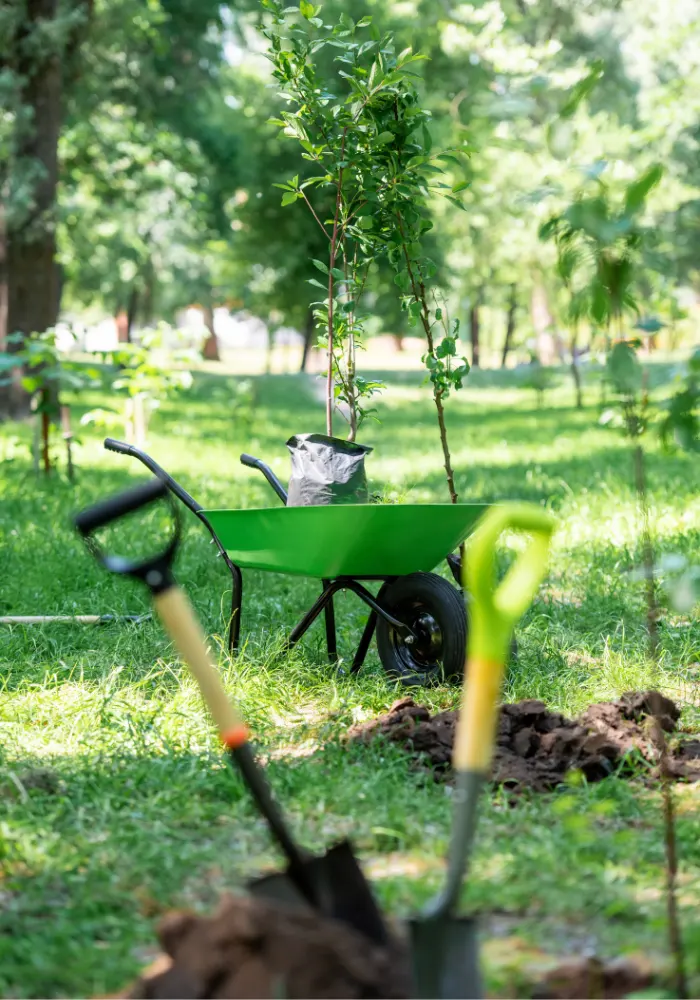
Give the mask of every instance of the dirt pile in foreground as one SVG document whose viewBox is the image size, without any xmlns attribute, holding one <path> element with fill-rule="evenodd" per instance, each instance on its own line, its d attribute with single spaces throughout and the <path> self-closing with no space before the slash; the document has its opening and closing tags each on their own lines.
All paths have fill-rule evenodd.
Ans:
<svg viewBox="0 0 700 1000">
<path fill-rule="evenodd" d="M 542 701 L 530 700 L 501 706 L 493 768 L 493 781 L 513 789 L 526 788 L 546 792 L 561 783 L 569 771 L 581 771 L 589 781 L 598 781 L 616 771 L 636 754 L 654 764 L 658 757 L 652 738 L 652 724 L 655 717 L 667 734 L 674 734 L 680 713 L 675 703 L 658 692 L 628 693 L 615 701 L 592 705 L 578 719 L 572 720 L 549 710 Z M 457 712 L 447 711 L 431 715 L 427 708 L 416 704 L 410 697 L 394 702 L 386 716 L 350 727 L 347 740 L 369 742 L 379 738 L 397 743 L 439 775 L 449 771 Z M 700 740 L 687 740 L 676 745 L 670 740 L 669 773 L 676 778 L 700 781 Z"/>
<path fill-rule="evenodd" d="M 206 917 L 187 912 L 170 913 L 162 922 L 158 932 L 163 954 L 126 990 L 116 996 L 121 1000 L 173 1000 L 187 998 L 271 1000 L 281 997 L 290 1000 L 297 998 L 405 998 L 411 996 L 410 959 L 406 944 L 396 941 L 388 948 L 377 947 L 345 925 L 320 919 L 317 915 L 256 898 L 226 896 L 213 916 Z M 574 998 L 620 998 L 651 985 L 651 971 L 625 958 L 606 963 L 594 958 L 570 958 L 550 969 L 532 989 L 522 994 L 544 1000 L 570 1000 Z"/>
<path fill-rule="evenodd" d="M 297 910 L 255 898 L 225 896 L 214 916 L 204 917 L 185 912 L 169 914 L 160 925 L 159 937 L 164 953 L 121 997 L 160 1000 L 171 998 L 311 998 L 402 998 L 410 996 L 408 955 L 399 944 L 379 948 L 344 924 L 322 919 L 310 911 Z"/>
</svg>

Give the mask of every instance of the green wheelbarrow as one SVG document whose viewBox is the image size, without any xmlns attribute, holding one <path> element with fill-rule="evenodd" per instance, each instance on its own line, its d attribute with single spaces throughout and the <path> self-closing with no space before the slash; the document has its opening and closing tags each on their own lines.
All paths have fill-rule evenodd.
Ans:
<svg viewBox="0 0 700 1000">
<path fill-rule="evenodd" d="M 148 455 L 132 445 L 107 438 L 106 449 L 135 457 L 166 484 L 174 496 L 187 506 L 207 528 L 233 579 L 229 647 L 233 652 L 238 645 L 243 594 L 242 567 L 321 579 L 322 593 L 287 637 L 287 649 L 294 646 L 323 612 L 325 618 L 327 651 L 331 662 L 338 660 L 333 596 L 340 591 L 351 591 L 369 607 L 369 616 L 351 665 L 352 673 L 360 670 L 375 634 L 380 661 L 387 673 L 407 684 L 422 684 L 441 679 L 461 680 L 467 644 L 467 622 L 462 592 L 432 570 L 446 559 L 456 580 L 460 580 L 460 563 L 454 553 L 470 533 L 488 505 L 470 504 L 379 505 L 371 504 L 208 510 L 199 505 L 190 494 Z M 262 472 L 283 504 L 287 493 L 274 474 L 262 461 L 242 454 L 241 462 Z M 376 596 L 365 585 L 373 581 L 381 583 Z"/>
</svg>

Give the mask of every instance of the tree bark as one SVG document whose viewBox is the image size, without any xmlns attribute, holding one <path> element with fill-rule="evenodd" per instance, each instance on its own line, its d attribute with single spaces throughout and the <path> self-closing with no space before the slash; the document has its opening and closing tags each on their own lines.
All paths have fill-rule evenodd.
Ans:
<svg viewBox="0 0 700 1000">
<path fill-rule="evenodd" d="M 470 334 L 472 350 L 472 367 L 476 368 L 480 367 L 480 318 L 479 313 L 481 296 L 480 292 L 470 310 Z"/>
<path fill-rule="evenodd" d="M 506 368 L 507 359 L 512 346 L 512 342 L 515 331 L 517 307 L 517 287 L 514 282 L 511 286 L 511 292 L 507 318 L 506 332 L 501 361 L 501 368 Z"/>
<path fill-rule="evenodd" d="M 313 310 L 309 308 L 304 326 L 303 335 L 304 339 L 302 355 L 300 366 L 300 373 L 306 372 L 309 357 L 313 344 L 314 328 L 314 319 Z"/>
<path fill-rule="evenodd" d="M 212 361 L 220 361 L 218 341 L 215 333 L 213 308 L 211 300 L 208 298 L 203 308 L 205 325 L 208 332 L 208 335 L 203 344 L 202 354 L 204 359 Z"/>
<path fill-rule="evenodd" d="M 8 228 L 4 235 L 5 276 L 0 308 L 0 340 L 6 343 L 8 335 L 16 332 L 26 336 L 44 331 L 55 325 L 58 315 L 59 289 L 58 272 L 55 260 L 55 225 L 53 216 L 58 176 L 58 140 L 61 122 L 62 76 L 60 54 L 45 40 L 39 48 L 37 36 L 44 23 L 49 23 L 57 17 L 59 0 L 26 0 L 26 12 L 14 45 L 16 56 L 14 68 L 21 82 L 20 102 L 30 113 L 29 122 L 18 125 L 14 139 L 13 160 L 10 169 L 19 172 L 33 171 L 36 175 L 31 191 L 32 203 L 16 227 Z M 11 417 L 29 413 L 29 397 L 18 382 L 0 389 L 0 412 Z M 9 349 L 21 350 L 23 344 L 19 343 Z"/>
</svg>

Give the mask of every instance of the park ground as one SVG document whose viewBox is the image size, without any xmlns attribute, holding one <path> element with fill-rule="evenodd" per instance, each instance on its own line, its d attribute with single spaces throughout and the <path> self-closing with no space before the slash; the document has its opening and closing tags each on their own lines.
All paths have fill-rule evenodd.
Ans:
<svg viewBox="0 0 700 1000">
<path fill-rule="evenodd" d="M 222 764 L 215 737 L 192 681 L 156 621 L 136 626 L 4 628 L 0 645 L 0 996 L 88 996 L 118 989 L 155 953 L 157 918 L 171 906 L 211 907 L 220 894 L 278 860 L 240 782 Z M 629 690 L 655 685 L 682 704 L 684 729 L 700 732 L 700 623 L 671 609 L 662 594 L 661 662 L 652 668 L 647 659 L 642 582 L 630 571 L 640 562 L 630 449 L 621 434 L 598 424 L 600 387 L 587 385 L 585 408 L 577 411 L 566 376 L 540 400 L 515 383 L 515 375 L 483 372 L 448 404 L 449 429 L 462 499 L 484 501 L 513 497 L 546 504 L 559 518 L 550 575 L 518 629 L 519 656 L 507 676 L 505 699 L 538 698 L 568 715 Z M 238 698 L 268 762 L 269 775 L 302 841 L 314 849 L 350 833 L 384 908 L 398 918 L 413 912 L 438 886 L 451 818 L 448 789 L 415 770 L 395 747 L 345 747 L 340 740 L 349 725 L 385 711 L 405 691 L 384 676 L 374 650 L 357 679 L 325 663 L 320 626 L 291 654 L 282 653 L 282 638 L 318 592 L 315 581 L 247 572 L 242 651 L 231 660 L 224 649 L 229 580 L 201 526 L 189 515 L 177 571 L 205 624 L 229 691 Z M 572 783 L 553 794 L 512 797 L 498 790 L 485 797 L 477 850 L 462 904 L 483 914 L 489 987 L 495 994 L 527 996 L 527 984 L 560 955 L 641 955 L 664 975 L 667 967 L 663 847 L 659 792 L 640 766 L 638 778 Z M 130 583 L 106 576 L 90 559 L 70 528 L 70 512 L 133 481 L 142 467 L 102 449 L 100 431 L 86 428 L 76 449 L 77 482 L 69 485 L 62 472 L 37 480 L 29 457 L 30 427 L 0 425 L 0 614 L 140 613 L 147 610 L 147 596 Z M 312 376 L 254 376 L 251 395 L 238 392 L 240 376 L 200 372 L 190 393 L 162 405 L 152 420 L 147 449 L 207 507 L 252 507 L 274 502 L 262 478 L 237 463 L 244 450 L 269 460 L 282 479 L 288 474 L 284 440 L 294 432 L 323 430 L 323 412 Z M 417 372 L 394 372 L 362 439 L 375 447 L 367 466 L 374 491 L 416 503 L 447 498 L 433 406 Z M 648 474 L 653 527 L 659 554 L 700 555 L 700 472 L 696 458 L 663 452 L 649 437 Z M 699 788 L 678 785 L 679 899 L 693 985 L 700 991 L 700 887 Z M 362 630 L 366 610 L 350 595 L 338 598 L 341 654 L 347 662 Z M 430 707 L 455 707 L 458 690 L 443 685 L 419 694 Z M 672 369 L 650 365 L 653 390 L 663 396 Z M 106 403 L 98 394 L 84 397 L 75 413 Z"/>
</svg>

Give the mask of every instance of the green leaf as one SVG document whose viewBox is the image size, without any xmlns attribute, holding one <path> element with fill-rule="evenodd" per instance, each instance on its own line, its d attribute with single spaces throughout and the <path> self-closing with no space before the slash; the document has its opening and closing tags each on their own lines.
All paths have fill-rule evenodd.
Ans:
<svg viewBox="0 0 700 1000">
<path fill-rule="evenodd" d="M 308 20 L 315 16 L 316 11 L 313 3 L 309 2 L 309 0 L 300 0 L 299 9 L 303 17 Z"/>
<path fill-rule="evenodd" d="M 467 181 L 463 181 L 455 185 L 452 189 L 452 193 L 455 194 L 459 193 L 467 189 L 471 186 L 471 182 Z"/>
<path fill-rule="evenodd" d="M 384 131 L 377 136 L 375 141 L 380 144 L 386 144 L 394 140 L 394 134 L 390 131 Z"/>
<path fill-rule="evenodd" d="M 423 145 L 425 152 L 429 154 L 432 149 L 432 137 L 427 127 L 423 124 L 422 129 Z"/>
<path fill-rule="evenodd" d="M 300 196 L 295 192 L 288 192 L 283 195 L 281 203 L 283 207 L 290 205 L 297 201 Z"/>
<path fill-rule="evenodd" d="M 461 210 L 467 212 L 468 210 L 466 206 L 459 200 L 452 195 L 446 194 L 445 198 Z"/>
<path fill-rule="evenodd" d="M 321 261 L 317 259 L 312 259 L 312 262 L 317 269 L 323 273 L 327 275 L 329 274 L 329 270 L 327 265 Z"/>
<path fill-rule="evenodd" d="M 626 190 L 625 203 L 625 211 L 630 214 L 635 214 L 643 207 L 650 192 L 660 181 L 663 175 L 664 169 L 659 163 L 650 168 L 639 178 L 628 186 Z"/>
<path fill-rule="evenodd" d="M 369 15 L 365 15 L 357 22 L 356 27 L 360 28 L 361 27 L 365 27 L 370 25 L 372 21 L 372 17 Z"/>
<path fill-rule="evenodd" d="M 346 276 L 344 271 L 342 269 L 334 267 L 332 268 L 330 273 L 337 279 L 342 281 L 346 280 Z"/>
<path fill-rule="evenodd" d="M 569 118 L 573 115 L 581 103 L 593 90 L 603 75 L 604 71 L 604 64 L 602 60 L 596 60 L 593 64 L 589 73 L 572 87 L 567 98 L 564 102 L 560 110 L 560 116 L 563 118 Z"/>
</svg>

